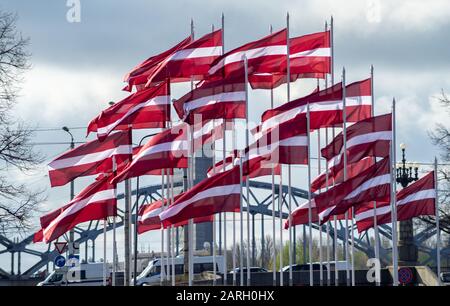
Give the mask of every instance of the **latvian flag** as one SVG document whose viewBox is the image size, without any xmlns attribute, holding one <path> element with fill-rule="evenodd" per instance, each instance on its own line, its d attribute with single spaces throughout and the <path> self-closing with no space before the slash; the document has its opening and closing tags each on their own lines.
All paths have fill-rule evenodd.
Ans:
<svg viewBox="0 0 450 306">
<path fill-rule="evenodd" d="M 371 201 L 390 201 L 391 187 L 391 174 L 389 164 L 389 158 L 385 158 L 372 166 L 358 175 L 314 197 L 320 219 L 322 224 L 329 220 L 331 216 L 343 214 L 352 207 Z"/>
<path fill-rule="evenodd" d="M 82 191 L 69 203 L 63 207 L 41 217 L 41 226 L 43 230 L 43 240 L 47 243 L 56 239 L 79 224 L 85 222 L 95 220 L 101 220 L 111 216 L 117 216 L 116 186 L 108 183 L 109 177 L 103 176 Z"/>
<path fill-rule="evenodd" d="M 113 157 L 116 161 L 117 169 L 120 171 L 131 158 L 132 151 L 130 135 L 129 131 L 119 131 L 110 135 L 102 142 L 95 140 L 79 146 L 69 151 L 62 154 L 49 163 L 48 167 L 50 182 L 52 187 L 61 186 L 79 177 L 94 175 L 102 173 L 112 173 L 113 169 Z"/>
<path fill-rule="evenodd" d="M 165 227 L 169 226 L 192 219 L 201 217 L 205 217 L 222 212 L 238 212 L 240 208 L 240 196 L 241 190 L 240 171 L 240 167 L 235 167 L 231 170 L 217 174 L 202 181 L 186 192 L 164 211 L 159 216 Z"/>
<path fill-rule="evenodd" d="M 112 130 L 125 130 L 131 128 L 136 129 L 159 128 L 165 127 L 166 122 L 170 121 L 170 85 L 166 82 L 161 82 L 158 86 L 144 89 L 132 94 L 123 100 L 112 105 L 91 121 L 88 126 L 87 132 L 97 132 L 98 139 L 103 140 Z"/>
<path fill-rule="evenodd" d="M 436 214 L 435 205 L 436 198 L 435 181 L 435 172 L 432 171 L 418 181 L 403 189 L 397 193 L 397 221 L 403 221 L 408 220 L 419 216 Z M 375 213 L 373 203 L 368 203 L 363 206 L 357 208 L 355 212 L 355 216 L 357 227 L 359 232 L 366 231 L 374 226 L 374 217 Z M 391 206 L 389 202 L 377 202 L 376 215 L 378 225 L 391 223 Z"/>
</svg>

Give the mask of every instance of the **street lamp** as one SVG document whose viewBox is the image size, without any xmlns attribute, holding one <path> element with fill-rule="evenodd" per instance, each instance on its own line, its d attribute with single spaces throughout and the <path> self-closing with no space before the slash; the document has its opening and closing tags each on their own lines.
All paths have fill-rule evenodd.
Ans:
<svg viewBox="0 0 450 306">
<path fill-rule="evenodd" d="M 74 139 L 73 134 L 72 134 L 67 126 L 63 126 L 65 127 L 62 127 L 62 130 L 66 132 L 70 135 L 71 139 L 70 148 L 73 149 L 74 149 Z M 74 197 L 74 181 L 73 179 L 70 183 L 70 199 L 71 201 Z M 69 231 L 69 242 L 71 245 L 74 241 L 74 231 L 73 229 Z M 71 246 L 68 250 L 73 250 L 72 244 Z M 69 253 L 69 255 L 73 255 L 71 251 Z"/>
<path fill-rule="evenodd" d="M 402 159 L 401 163 L 397 165 L 396 172 L 396 182 L 402 185 L 403 188 L 407 187 L 410 183 L 418 180 L 418 169 L 417 164 L 413 163 L 408 163 L 407 164 L 405 154 L 406 146 L 403 142 L 400 146 L 400 147 L 402 151 Z"/>
</svg>

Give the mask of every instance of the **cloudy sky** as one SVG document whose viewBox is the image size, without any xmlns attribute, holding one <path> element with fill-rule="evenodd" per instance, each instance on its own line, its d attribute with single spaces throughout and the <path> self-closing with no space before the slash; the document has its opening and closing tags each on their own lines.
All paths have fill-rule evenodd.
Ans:
<svg viewBox="0 0 450 306">
<path fill-rule="evenodd" d="M 65 0 L 51 1 L 2 0 L 0 10 L 18 13 L 18 29 L 31 39 L 32 69 L 26 73 L 15 112 L 19 118 L 41 130 L 36 133 L 34 141 L 40 143 L 69 141 L 68 135 L 59 129 L 63 126 L 71 127 L 77 141 L 85 141 L 86 124 L 112 101 L 119 100 L 127 95 L 121 91 L 123 75 L 143 59 L 167 49 L 190 34 L 190 18 L 194 20 L 197 37 L 211 30 L 212 25 L 219 29 L 221 12 L 225 14 L 225 46 L 227 50 L 268 34 L 270 24 L 277 30 L 285 26 L 285 15 L 288 10 L 291 17 L 291 35 L 295 36 L 323 30 L 325 21 L 333 14 L 335 22 L 335 53 L 336 81 L 340 80 L 341 67 L 346 66 L 348 83 L 369 77 L 370 64 L 375 66 L 376 114 L 389 111 L 392 98 L 396 96 L 398 103 L 398 141 L 408 144 L 408 159 L 429 164 L 437 153 L 430 143 L 428 133 L 437 122 L 448 123 L 448 113 L 443 112 L 435 98 L 442 89 L 450 91 L 449 57 L 450 2 L 446 0 L 395 0 L 349 0 L 245 1 L 179 0 L 153 1 L 85 0 L 67 2 L 81 2 L 81 22 L 68 22 L 67 15 L 69 8 Z M 63 205 L 69 192 L 68 185 L 50 190 L 44 164 L 36 173 L 25 175 L 12 171 L 10 177 L 27 183 L 32 187 L 46 187 L 48 199 L 42 206 L 47 210 Z M 256 90 L 250 94 L 251 119 L 257 121 L 261 113 L 269 104 L 269 93 Z M 68 148 L 68 144 L 38 145 L 38 149 L 50 159 Z M 315 81 L 302 80 L 293 84 L 293 98 L 299 97 L 310 91 Z M 285 102 L 285 88 L 281 87 L 275 91 L 276 105 Z M 296 169 L 294 183 L 304 183 L 304 169 Z M 174 98 L 181 96 L 187 88 L 181 84 L 173 90 Z M 90 179 L 80 179 L 76 185 L 77 192 L 87 185 Z M 8 264 L 0 256 L 0 267 Z M 157 236 L 150 240 L 157 247 Z"/>
</svg>

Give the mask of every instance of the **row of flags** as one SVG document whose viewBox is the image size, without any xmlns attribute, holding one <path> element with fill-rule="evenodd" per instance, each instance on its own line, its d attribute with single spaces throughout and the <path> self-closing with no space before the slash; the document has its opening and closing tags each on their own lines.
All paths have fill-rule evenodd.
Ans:
<svg viewBox="0 0 450 306">
<path fill-rule="evenodd" d="M 52 187 L 64 185 L 79 177 L 97 175 L 95 182 L 86 188 L 68 204 L 42 217 L 41 230 L 35 237 L 36 241 L 50 242 L 82 222 L 103 219 L 117 214 L 116 185 L 125 180 L 145 175 L 172 175 L 175 168 L 192 168 L 193 153 L 204 145 L 224 138 L 229 120 L 245 119 L 247 123 L 250 104 L 248 98 L 248 86 L 257 89 L 272 89 L 300 78 L 324 78 L 333 73 L 331 30 L 290 39 L 287 28 L 227 52 L 223 52 L 223 29 L 211 32 L 196 40 L 192 35 L 165 52 L 149 58 L 137 66 L 125 76 L 126 90 L 132 92 L 129 96 L 105 109 L 89 123 L 87 133 L 96 133 L 98 138 L 62 154 L 49 164 L 49 176 Z M 180 194 L 168 196 L 161 200 L 140 206 L 138 214 L 138 232 L 186 225 L 190 219 L 197 223 L 212 221 L 215 214 L 242 211 L 242 185 L 251 178 L 268 175 L 282 176 L 282 165 L 311 165 L 310 134 L 321 129 L 343 127 L 342 131 L 319 152 L 326 161 L 326 170 L 312 181 L 307 190 L 319 193 L 291 212 L 285 228 L 301 224 L 325 223 L 332 218 L 355 218 L 359 230 L 366 230 L 374 226 L 374 215 L 380 225 L 391 221 L 390 204 L 393 197 L 397 198 L 398 220 L 435 213 L 435 185 L 433 172 L 396 194 L 393 188 L 393 136 L 395 132 L 392 113 L 373 117 L 373 78 L 348 84 L 343 81 L 323 89 L 318 88 L 307 96 L 287 102 L 276 108 L 269 109 L 262 114 L 260 124 L 252 131 L 254 142 L 250 143 L 247 130 L 246 148 L 229 152 L 222 160 L 214 164 L 208 171 L 207 178 Z M 163 129 L 142 146 L 132 147 L 132 130 L 151 128 Z M 171 101 L 170 83 L 190 81 L 192 89 L 180 98 Z M 176 124 L 171 116 L 172 105 L 181 121 Z"/>
</svg>

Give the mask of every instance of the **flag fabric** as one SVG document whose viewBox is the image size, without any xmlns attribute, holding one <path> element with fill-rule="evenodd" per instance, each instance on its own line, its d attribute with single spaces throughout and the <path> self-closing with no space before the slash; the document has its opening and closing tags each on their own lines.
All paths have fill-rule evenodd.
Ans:
<svg viewBox="0 0 450 306">
<path fill-rule="evenodd" d="M 213 142 L 213 140 L 219 140 L 223 138 L 223 134 L 226 128 L 226 122 L 221 119 L 215 120 L 210 120 L 205 123 L 194 124 L 193 129 L 193 146 L 194 152 L 202 148 L 202 146 Z"/>
<path fill-rule="evenodd" d="M 217 174 L 209 178 L 205 179 L 186 192 L 164 211 L 159 216 L 165 227 L 179 223 L 190 219 L 208 216 L 222 212 L 238 212 L 240 208 L 240 194 L 241 190 L 240 171 L 240 167 L 235 167 L 231 170 Z"/>
<path fill-rule="evenodd" d="M 201 85 L 174 102 L 174 107 L 180 119 L 192 125 L 199 122 L 217 119 L 241 119 L 245 118 L 246 100 L 245 83 L 243 77 L 237 78 L 230 78 L 222 80 L 221 79 L 202 83 Z"/>
<path fill-rule="evenodd" d="M 110 135 L 103 141 L 94 140 L 75 148 L 56 157 L 53 161 L 49 163 L 48 167 L 50 182 L 52 187 L 64 185 L 78 177 L 88 176 L 103 173 L 113 172 L 113 156 L 119 169 L 123 168 L 126 163 L 130 160 L 132 152 L 131 137 L 129 131 L 119 131 Z"/>
<path fill-rule="evenodd" d="M 207 76 L 211 65 L 218 57 L 222 55 L 222 28 L 213 32 L 209 33 L 178 50 L 165 59 L 153 73 L 148 76 L 146 86 L 152 86 L 169 78 L 171 82 L 183 82 L 193 80 L 202 80 Z"/>
<path fill-rule="evenodd" d="M 188 138 L 187 140 L 188 127 L 186 124 L 182 123 L 161 132 L 151 138 L 139 151 L 128 165 L 113 178 L 112 182 L 117 183 L 129 178 L 145 175 L 150 171 L 154 170 L 180 168 L 187 168 L 188 146 Z"/>
<path fill-rule="evenodd" d="M 299 78 L 325 78 L 325 75 L 331 73 L 331 46 L 330 31 L 326 31 L 293 38 L 290 39 L 290 81 L 293 82 Z M 249 77 L 249 82 L 253 89 L 268 89 L 275 88 L 286 82 L 286 74 L 281 74 L 266 73 L 262 74 L 254 74 Z M 286 57 L 279 65 L 283 67 L 286 67 Z"/>
<path fill-rule="evenodd" d="M 367 156 L 370 156 L 383 158 L 388 156 L 390 151 L 390 143 L 392 139 L 392 114 L 386 114 L 384 115 L 378 116 L 362 120 L 346 128 L 347 133 L 346 138 L 347 159 L 348 163 L 356 162 Z M 343 160 L 343 158 L 338 156 L 344 151 L 344 136 L 342 131 L 326 147 L 321 150 L 321 155 L 329 161 L 333 159 Z M 337 164 L 336 160 L 332 163 Z"/>
<path fill-rule="evenodd" d="M 291 226 L 295 226 L 300 225 L 309 224 L 309 201 L 307 201 L 301 204 L 291 212 Z M 319 217 L 317 211 L 316 205 L 314 199 L 312 199 L 311 202 L 311 206 L 312 218 L 310 222 L 315 223 L 319 222 Z M 285 229 L 289 229 L 289 217 L 285 222 L 284 227 Z"/>
<path fill-rule="evenodd" d="M 306 116 L 308 103 L 310 110 L 310 126 L 311 130 L 339 125 L 343 123 L 343 97 L 342 82 L 330 88 L 328 88 L 310 95 L 284 104 L 279 107 L 264 112 L 262 116 L 261 131 L 263 132 L 271 129 L 280 124 L 291 120 L 301 116 Z M 371 79 L 365 80 L 353 83 L 346 86 L 346 122 L 356 122 L 371 117 Z"/>
<path fill-rule="evenodd" d="M 164 209 L 163 202 L 165 207 L 168 203 L 167 199 L 162 199 L 151 203 L 142 205 L 139 210 L 138 215 L 138 233 L 141 234 L 153 230 L 161 229 L 162 225 L 160 220 L 159 215 Z M 194 223 L 213 222 L 213 216 L 205 216 L 207 217 L 194 218 Z M 187 225 L 187 221 L 174 225 L 175 227 Z M 184 194 L 182 193 L 173 197 L 175 201 Z"/>
<path fill-rule="evenodd" d="M 390 201 L 391 177 L 389 162 L 389 158 L 385 158 L 370 167 L 356 176 L 314 197 L 316 204 L 319 216 L 321 220 L 322 224 L 329 220 L 330 216 L 342 214 L 349 210 L 349 208 L 371 201 Z"/>
<path fill-rule="evenodd" d="M 357 162 L 353 163 L 347 165 L 347 179 L 351 179 L 374 164 L 374 160 L 370 157 L 366 157 Z M 343 166 L 341 168 L 334 166 L 328 169 L 328 186 L 329 188 L 335 185 L 341 184 L 344 180 L 344 175 Z M 311 191 L 314 192 L 323 189 L 327 187 L 327 174 L 325 169 L 311 184 Z"/>
<path fill-rule="evenodd" d="M 149 76 L 155 74 L 166 61 L 174 54 L 178 51 L 181 50 L 192 42 L 191 36 L 189 36 L 176 45 L 170 49 L 162 53 L 155 56 L 149 58 L 135 67 L 128 73 L 124 76 L 124 81 L 129 84 L 123 89 L 131 92 L 133 85 L 141 88 L 147 83 Z"/>
<path fill-rule="evenodd" d="M 435 207 L 436 196 L 435 173 L 432 171 L 422 178 L 397 193 L 397 221 L 404 221 L 420 216 L 436 214 Z M 355 217 L 358 230 L 360 232 L 364 231 L 374 226 L 374 208 L 372 203 L 369 203 L 355 210 Z M 389 202 L 379 203 L 377 201 L 376 216 L 378 225 L 391 223 L 391 206 Z"/>
<path fill-rule="evenodd" d="M 211 78 L 227 78 L 238 75 L 242 75 L 244 71 L 244 56 L 246 56 L 248 60 L 248 73 L 249 75 L 257 73 L 286 73 L 287 41 L 287 30 L 283 28 L 283 30 L 267 36 L 259 40 L 251 42 L 228 52 L 214 61 L 211 65 L 209 72 Z M 284 67 L 282 64 L 284 60 Z"/>
<path fill-rule="evenodd" d="M 116 186 L 108 183 L 109 177 L 105 175 L 79 193 L 75 198 L 66 205 L 41 218 L 41 225 L 43 229 L 43 240 L 47 243 L 56 239 L 79 224 L 85 222 L 95 220 L 101 220 L 111 216 L 117 216 Z"/>
<path fill-rule="evenodd" d="M 147 88 L 132 94 L 126 98 L 112 105 L 91 121 L 88 126 L 87 132 L 97 132 L 97 137 L 101 140 L 105 138 L 112 130 L 125 130 L 131 128 L 135 129 L 158 128 L 162 128 L 166 126 L 166 122 L 170 121 L 170 86 L 168 82 L 163 82 L 153 88 Z"/>
<path fill-rule="evenodd" d="M 33 239 L 33 243 L 35 243 L 42 242 L 43 240 L 43 230 L 42 228 L 39 230 L 35 233 L 34 232 Z"/>
</svg>

